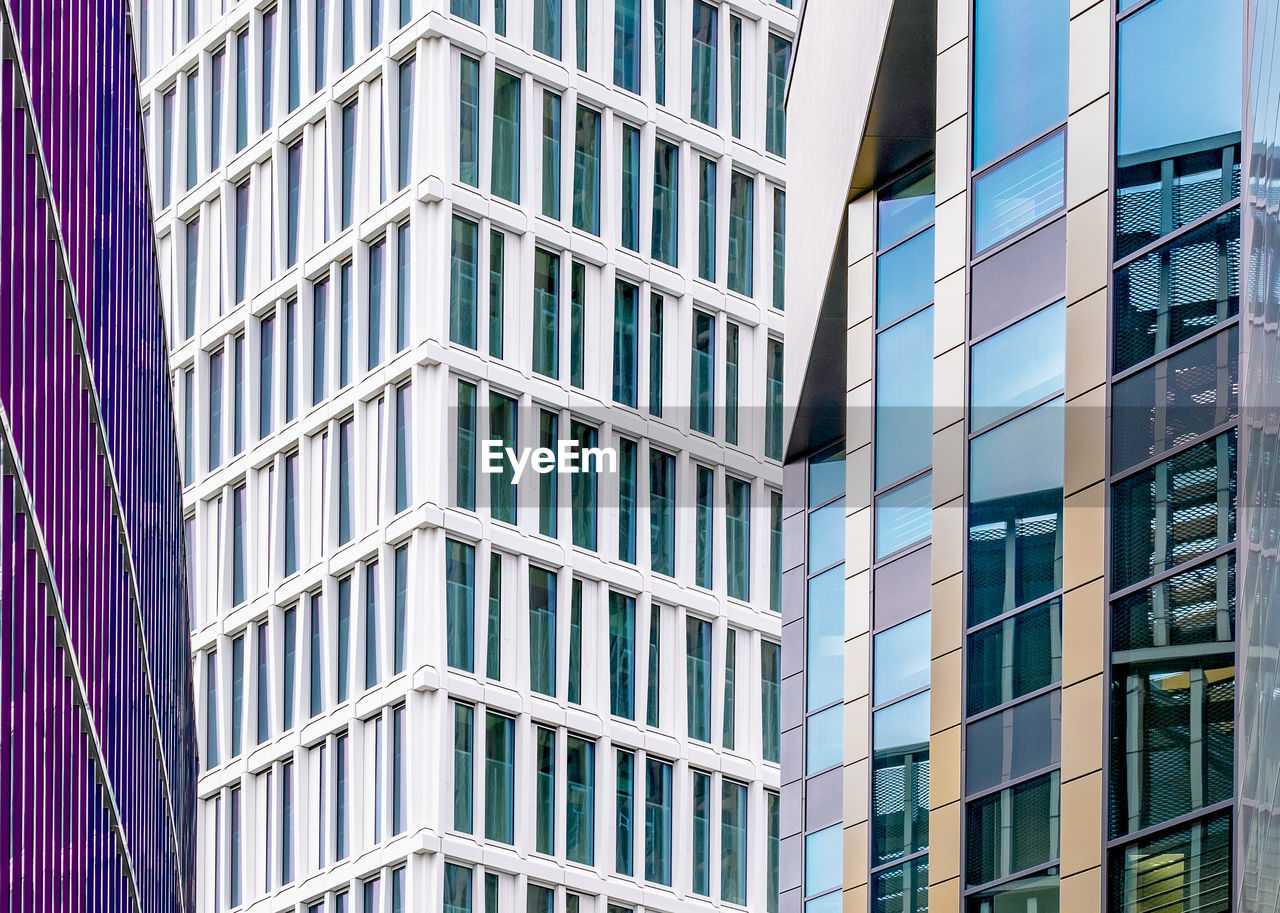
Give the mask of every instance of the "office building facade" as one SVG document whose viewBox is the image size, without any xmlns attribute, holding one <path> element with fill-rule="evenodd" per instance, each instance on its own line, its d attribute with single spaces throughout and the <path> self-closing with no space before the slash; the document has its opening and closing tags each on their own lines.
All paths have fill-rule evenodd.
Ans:
<svg viewBox="0 0 1280 913">
<path fill-rule="evenodd" d="M 127 10 L 121 3 L 64 3 L 48 0 L 0 7 L 0 203 L 5 231 L 0 258 L 0 639 L 0 697 L 6 713 L 0 732 L 5 910 L 194 911 L 197 752 L 187 624 L 181 494 L 140 105 Z"/>
<path fill-rule="evenodd" d="M 1268 828 L 1274 795 L 1274 510 L 1274 206 L 1273 183 L 1275 4 L 1192 0 L 941 0 L 804 7 L 789 93 L 793 212 L 805 212 L 790 235 L 788 385 L 799 401 L 788 431 L 784 531 L 783 825 L 784 911 L 1270 911 L 1276 905 L 1275 840 Z M 812 102 L 819 90 L 851 101 L 838 112 Z"/>
<path fill-rule="evenodd" d="M 786 3 L 683 0 L 278 0 L 273 3 L 135 0 L 172 350 L 195 613 L 191 632 L 201 744 L 199 910 L 586 912 L 775 909 L 778 879 L 782 305 L 786 130 L 782 101 L 795 15 Z M 582 472 L 540 472 L 501 453 L 564 446 L 608 451 L 614 462 Z"/>
</svg>

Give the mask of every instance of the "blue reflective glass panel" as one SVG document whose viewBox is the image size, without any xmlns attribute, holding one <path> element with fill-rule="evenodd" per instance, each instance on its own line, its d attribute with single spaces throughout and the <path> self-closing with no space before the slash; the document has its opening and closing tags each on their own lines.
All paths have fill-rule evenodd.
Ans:
<svg viewBox="0 0 1280 913">
<path fill-rule="evenodd" d="M 840 765 L 843 761 L 843 715 L 844 711 L 843 704 L 838 704 L 808 718 L 806 729 L 806 773 L 813 774 Z"/>
<path fill-rule="evenodd" d="M 1065 302 L 1058 302 L 984 340 L 972 348 L 971 395 L 971 424 L 974 429 L 982 428 L 1017 410 L 1063 389 L 1065 356 Z"/>
<path fill-rule="evenodd" d="M 844 566 L 840 565 L 808 581 L 807 624 L 807 657 L 806 662 L 807 708 L 811 710 L 826 706 L 841 699 L 843 695 L 844 613 Z"/>
<path fill-rule="evenodd" d="M 934 299 L 934 233 L 932 228 L 880 256 L 877 265 L 877 288 L 876 321 L 878 327 L 885 326 L 918 309 Z"/>
<path fill-rule="evenodd" d="M 1067 112 L 1067 93 L 1069 0 L 976 0 L 974 16 L 974 167 L 978 170 L 1065 119 Z"/>
<path fill-rule="evenodd" d="M 878 497 L 876 503 L 876 559 L 882 558 L 929 537 L 931 533 L 931 473 Z"/>
<path fill-rule="evenodd" d="M 842 886 L 843 840 L 843 826 L 836 824 L 805 836 L 805 873 L 803 890 L 807 896 L 838 888 Z"/>
<path fill-rule="evenodd" d="M 809 514 L 808 567 L 810 571 L 821 570 L 843 560 L 844 552 L 844 526 L 845 518 L 843 498 Z"/>
<path fill-rule="evenodd" d="M 932 169 L 914 172 L 897 181 L 879 196 L 877 215 L 877 247 L 881 249 L 889 247 L 932 222 L 934 218 L 935 192 L 934 174 Z"/>
<path fill-rule="evenodd" d="M 875 704 L 882 704 L 929 684 L 930 674 L 931 614 L 925 613 L 874 636 L 874 687 L 873 700 Z"/>
<path fill-rule="evenodd" d="M 843 445 L 837 444 L 827 450 L 810 458 L 809 463 L 809 496 L 808 503 L 810 507 L 818 506 L 843 493 L 845 485 L 845 459 Z"/>
<path fill-rule="evenodd" d="M 925 469 L 932 462 L 933 326 L 933 307 L 927 309 L 879 334 L 876 344 L 875 482 L 878 489 Z"/>
<path fill-rule="evenodd" d="M 1057 133 L 979 178 L 974 184 L 975 204 L 973 232 L 975 252 L 981 252 L 1046 216 L 1062 208 L 1064 204 L 1064 170 L 1065 134 Z"/>
</svg>

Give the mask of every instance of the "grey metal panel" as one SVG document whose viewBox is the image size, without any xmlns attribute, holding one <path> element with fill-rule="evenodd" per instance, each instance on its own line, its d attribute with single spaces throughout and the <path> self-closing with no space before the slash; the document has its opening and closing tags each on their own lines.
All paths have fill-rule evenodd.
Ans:
<svg viewBox="0 0 1280 913">
<path fill-rule="evenodd" d="M 976 338 L 1065 295 L 1066 269 L 1066 217 L 1064 216 L 972 267 L 971 334 Z"/>
<path fill-rule="evenodd" d="M 804 617 L 806 577 L 802 566 L 782 572 L 782 609 L 783 623 L 788 624 Z"/>
<path fill-rule="evenodd" d="M 789 836 L 799 834 L 803 825 L 803 782 L 798 780 L 792 783 L 784 784 L 781 789 L 780 799 L 781 809 L 780 832 L 784 839 Z M 783 853 L 784 860 L 787 855 Z"/>
<path fill-rule="evenodd" d="M 803 906 L 803 899 L 802 894 L 799 888 L 795 888 L 781 893 L 779 900 L 779 909 L 780 913 L 801 913 Z"/>
<path fill-rule="evenodd" d="M 877 569 L 874 576 L 874 597 L 875 627 L 881 629 L 891 626 L 929 609 L 931 604 L 931 546 L 926 546 Z"/>
<path fill-rule="evenodd" d="M 798 459 L 785 464 L 783 470 L 783 516 L 787 517 L 805 509 L 805 478 L 806 460 Z"/>
<path fill-rule="evenodd" d="M 843 768 L 838 767 L 808 779 L 805 790 L 805 832 L 810 833 L 841 822 L 843 809 Z"/>
<path fill-rule="evenodd" d="M 802 566 L 805 560 L 805 515 L 802 513 L 783 520 L 783 545 L 782 554 L 784 570 Z"/>
<path fill-rule="evenodd" d="M 785 624 L 783 628 L 783 639 L 781 669 L 783 679 L 802 673 L 804 666 L 804 623 L 801 619 Z"/>
<path fill-rule="evenodd" d="M 781 726 L 783 731 L 803 725 L 804 720 L 804 677 L 801 673 L 783 679 L 780 704 L 781 710 Z"/>
<path fill-rule="evenodd" d="M 804 740 L 805 728 L 801 726 L 784 731 L 781 736 L 781 768 L 788 772 L 787 776 L 798 773 L 803 770 L 804 758 Z"/>
</svg>

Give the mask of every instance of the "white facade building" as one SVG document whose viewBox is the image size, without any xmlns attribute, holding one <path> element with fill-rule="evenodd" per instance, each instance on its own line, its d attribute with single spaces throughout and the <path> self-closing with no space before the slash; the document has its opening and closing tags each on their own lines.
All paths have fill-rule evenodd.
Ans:
<svg viewBox="0 0 1280 913">
<path fill-rule="evenodd" d="M 784 188 L 782 90 L 796 15 L 773 0 L 134 0 L 183 460 L 201 769 L 199 911 L 615 913 L 777 907 L 779 800 L 782 311 Z M 567 439 L 616 451 L 618 471 L 573 475 L 525 473 L 517 486 L 481 466 L 485 439 L 524 449 Z"/>
</svg>

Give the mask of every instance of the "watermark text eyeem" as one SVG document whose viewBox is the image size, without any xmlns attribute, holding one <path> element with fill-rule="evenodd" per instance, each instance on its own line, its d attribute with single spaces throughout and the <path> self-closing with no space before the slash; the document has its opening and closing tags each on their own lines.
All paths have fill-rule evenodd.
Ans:
<svg viewBox="0 0 1280 913">
<path fill-rule="evenodd" d="M 582 447 L 576 439 L 559 440 L 555 449 L 545 447 L 516 449 L 506 446 L 502 440 L 487 439 L 482 442 L 481 471 L 486 474 L 500 474 L 506 471 L 505 464 L 509 464 L 512 472 L 511 484 L 517 484 L 529 468 L 541 476 L 553 472 L 571 474 L 583 472 L 602 472 L 613 473 L 617 471 L 617 451 L 611 447 Z"/>
</svg>

